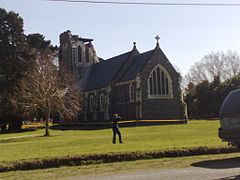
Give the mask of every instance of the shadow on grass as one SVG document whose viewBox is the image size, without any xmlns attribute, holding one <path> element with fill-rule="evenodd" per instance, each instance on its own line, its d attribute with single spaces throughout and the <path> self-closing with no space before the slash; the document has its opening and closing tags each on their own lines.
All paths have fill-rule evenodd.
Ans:
<svg viewBox="0 0 240 180">
<path fill-rule="evenodd" d="M 112 127 L 112 123 L 110 122 L 93 122 L 89 123 L 81 123 L 63 124 L 55 125 L 50 127 L 51 129 L 56 130 L 93 130 L 111 129 Z M 135 122 L 125 122 L 119 121 L 118 124 L 120 128 L 127 127 L 147 126 L 161 125 L 178 124 L 183 124 L 182 120 L 176 123 L 177 122 L 168 121 L 170 122 L 142 122 L 138 123 L 134 121 Z"/>
<path fill-rule="evenodd" d="M 38 128 L 25 128 L 27 129 L 23 129 L 14 131 L 0 131 L 0 134 L 5 134 L 18 133 L 29 132 L 38 130 Z"/>
<path fill-rule="evenodd" d="M 191 164 L 191 166 L 198 167 L 213 169 L 225 169 L 236 168 L 240 168 L 240 157 L 238 157 L 236 158 L 221 159 L 215 160 L 209 160 L 195 163 Z"/>
<path fill-rule="evenodd" d="M 235 175 L 237 176 L 231 176 L 222 178 L 214 179 L 212 180 L 240 180 L 240 175 Z"/>
<path fill-rule="evenodd" d="M 41 136 L 37 135 L 39 136 L 34 136 L 30 137 L 32 136 L 18 137 L 12 137 L 8 138 L 0 139 L 0 144 L 3 143 L 9 143 L 22 142 L 31 141 L 36 139 L 37 138 L 45 138 L 45 136 L 41 135 L 43 136 Z M 50 135 L 49 137 L 51 137 Z"/>
<path fill-rule="evenodd" d="M 50 129 L 55 130 L 60 130 L 64 131 L 69 130 L 95 130 L 108 129 L 112 127 L 110 126 L 96 126 L 92 125 L 90 126 L 82 125 L 84 126 L 78 125 L 53 125 L 55 126 L 51 126 Z"/>
<path fill-rule="evenodd" d="M 194 119 L 194 118 L 188 120 L 191 121 L 202 121 L 200 120 L 209 121 L 214 121 L 219 120 L 219 117 L 214 117 L 216 118 L 198 118 Z"/>
<path fill-rule="evenodd" d="M 63 124 L 51 126 L 50 129 L 55 130 L 63 130 L 61 131 L 70 130 L 95 130 L 110 129 L 112 128 L 112 124 L 107 124 L 108 123 L 110 122 L 106 122 L 106 124 L 99 124 L 94 124 L 94 121 L 93 123 L 89 125 L 90 124 Z M 136 127 L 136 123 L 119 123 L 119 127 L 121 128 L 126 127 Z"/>
</svg>

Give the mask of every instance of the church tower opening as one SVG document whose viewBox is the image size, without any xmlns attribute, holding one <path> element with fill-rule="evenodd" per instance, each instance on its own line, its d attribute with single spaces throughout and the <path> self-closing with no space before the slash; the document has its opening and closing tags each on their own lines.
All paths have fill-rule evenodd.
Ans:
<svg viewBox="0 0 240 180">
<path fill-rule="evenodd" d="M 99 62 L 100 61 L 96 54 L 96 52 L 92 44 L 93 39 L 79 37 L 78 35 L 72 35 L 71 31 L 68 30 L 60 34 L 60 40 L 59 61 L 59 65 L 64 67 L 71 71 L 75 78 L 77 79 L 81 79 L 87 67 Z"/>
</svg>

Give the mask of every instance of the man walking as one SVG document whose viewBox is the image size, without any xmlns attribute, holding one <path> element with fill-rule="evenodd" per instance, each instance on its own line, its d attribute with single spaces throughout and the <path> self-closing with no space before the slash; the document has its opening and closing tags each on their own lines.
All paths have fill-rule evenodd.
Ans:
<svg viewBox="0 0 240 180">
<path fill-rule="evenodd" d="M 117 143 L 116 142 L 116 134 L 118 134 L 119 138 L 119 143 L 123 143 L 122 140 L 121 134 L 119 130 L 118 123 L 119 120 L 121 120 L 120 116 L 118 114 L 114 114 L 113 123 L 113 128 L 112 126 L 113 132 L 113 144 Z"/>
</svg>

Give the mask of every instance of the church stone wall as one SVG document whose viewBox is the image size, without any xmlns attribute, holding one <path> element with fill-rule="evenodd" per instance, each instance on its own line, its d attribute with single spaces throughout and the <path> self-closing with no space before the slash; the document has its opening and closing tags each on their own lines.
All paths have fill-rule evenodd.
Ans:
<svg viewBox="0 0 240 180">
<path fill-rule="evenodd" d="M 105 121 L 109 120 L 109 105 L 108 101 L 109 97 L 108 93 L 107 88 L 103 88 L 105 89 L 100 89 L 89 92 L 85 92 L 84 101 L 83 106 L 84 104 L 83 110 L 84 114 L 82 119 L 79 120 L 82 121 Z M 103 95 L 104 97 L 104 108 L 102 111 L 100 108 L 100 96 Z M 92 96 L 93 98 L 93 103 L 91 106 L 90 100 Z"/>
<path fill-rule="evenodd" d="M 175 98 L 173 99 L 160 99 L 162 100 L 154 99 L 147 99 L 143 101 L 143 106 L 142 104 L 143 110 L 143 119 L 155 120 L 160 119 L 166 119 L 164 120 L 171 119 L 182 119 L 186 118 L 184 116 L 183 105 L 180 101 Z"/>
<path fill-rule="evenodd" d="M 160 49 L 156 49 L 152 55 L 151 59 L 148 61 L 143 70 L 141 73 L 142 95 L 142 118 L 145 119 L 179 119 L 185 119 L 185 107 L 181 99 L 181 93 L 180 84 L 179 82 L 180 76 L 175 70 L 170 63 L 166 57 L 161 51 Z M 172 82 L 172 97 L 164 97 L 148 98 L 148 78 L 153 68 L 160 63 L 168 72 L 171 78 Z"/>
<path fill-rule="evenodd" d="M 112 93 L 112 108 L 111 110 L 112 114 L 117 113 L 122 117 L 122 120 L 131 120 L 136 119 L 136 98 L 133 101 L 130 101 L 130 96 L 129 92 L 130 84 L 132 84 L 134 89 L 134 94 L 136 90 L 136 82 L 134 81 L 130 81 L 128 82 L 127 82 L 114 86 Z M 136 96 L 136 94 L 135 93 L 134 95 L 135 98 Z"/>
</svg>

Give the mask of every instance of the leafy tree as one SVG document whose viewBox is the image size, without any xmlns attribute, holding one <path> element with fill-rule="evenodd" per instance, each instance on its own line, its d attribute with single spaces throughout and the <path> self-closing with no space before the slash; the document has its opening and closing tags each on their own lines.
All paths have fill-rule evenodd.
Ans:
<svg viewBox="0 0 240 180">
<path fill-rule="evenodd" d="M 27 68 L 27 64 L 30 63 L 31 55 L 30 57 L 29 51 L 23 31 L 23 20 L 18 14 L 11 11 L 7 12 L 3 9 L 0 8 L 0 88 L 1 86 L 0 92 L 2 99 L 0 106 L 2 110 L 0 117 L 0 121 L 4 128 L 6 123 L 9 123 L 9 130 L 15 130 L 20 128 L 23 118 L 20 108 L 18 105 L 12 103 L 12 98 L 13 99 L 19 96 L 16 93 L 16 88 L 22 88 L 22 78 L 23 78 Z"/>
<path fill-rule="evenodd" d="M 26 76 L 23 88 L 19 90 L 20 96 L 18 101 L 24 110 L 25 114 L 41 115 L 46 123 L 46 129 L 45 136 L 49 136 L 49 120 L 51 116 L 58 115 L 65 118 L 73 118 L 77 115 L 80 110 L 80 93 L 79 86 L 73 78 L 71 74 L 61 69 L 59 70 L 57 66 L 54 63 L 55 55 L 49 50 L 47 50 L 42 53 L 38 54 L 36 62 L 29 67 Z"/>
</svg>

